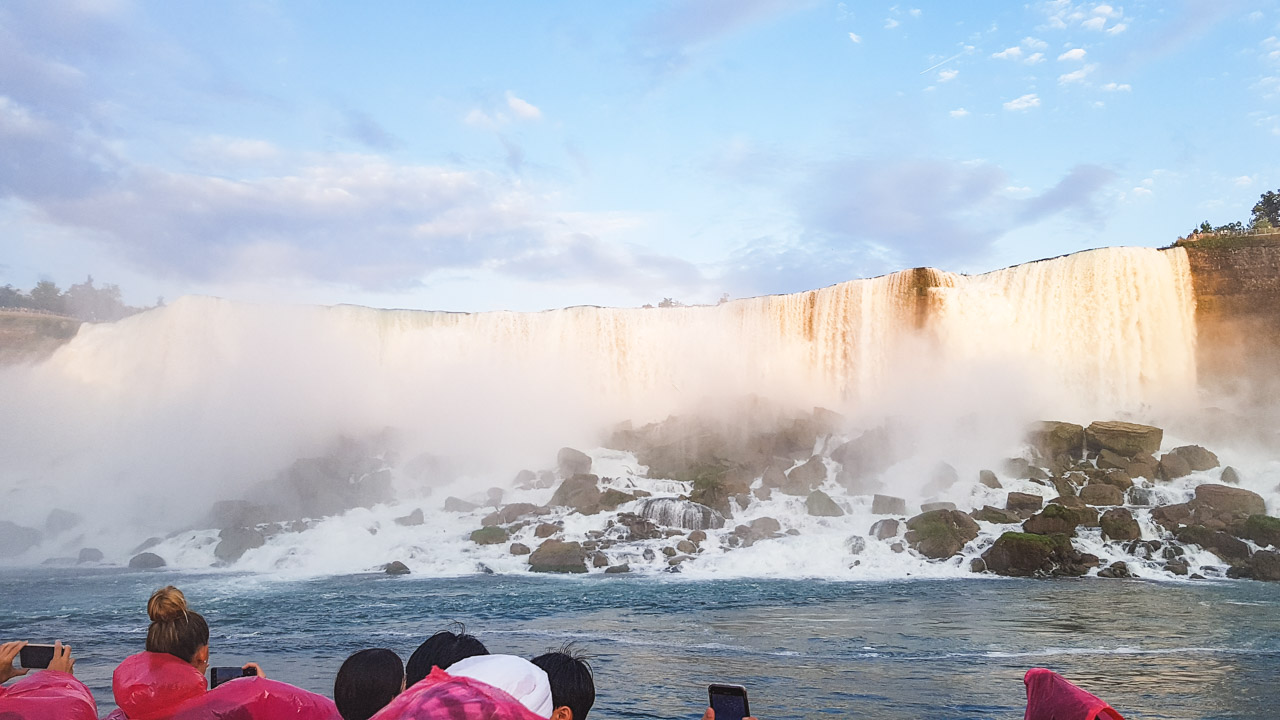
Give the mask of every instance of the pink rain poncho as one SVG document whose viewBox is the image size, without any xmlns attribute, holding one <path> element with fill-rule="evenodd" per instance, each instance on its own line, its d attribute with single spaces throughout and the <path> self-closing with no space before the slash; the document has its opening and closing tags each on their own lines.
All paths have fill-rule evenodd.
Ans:
<svg viewBox="0 0 1280 720">
<path fill-rule="evenodd" d="M 1024 720 L 1124 720 L 1122 716 L 1101 699 L 1077 687 L 1055 672 L 1042 668 L 1032 668 L 1023 676 L 1027 694 L 1027 704 Z"/>
<path fill-rule="evenodd" d="M 408 689 L 375 715 L 371 720 L 434 720 L 442 718 L 450 720 L 547 720 L 528 709 L 519 701 L 504 691 L 474 679 L 463 677 L 453 677 L 438 668 L 433 668 L 431 674 Z"/>
<path fill-rule="evenodd" d="M 113 673 L 113 691 L 119 709 L 108 716 L 109 720 L 341 720 L 336 707 L 331 700 L 285 683 L 257 677 L 236 679 L 207 692 L 205 676 L 190 665 L 169 654 L 144 652 L 127 658 Z"/>
<path fill-rule="evenodd" d="M 90 690 L 72 675 L 64 672 L 45 670 L 25 678 L 9 687 L 0 686 L 0 718 L 7 720 L 47 720 L 53 718 L 60 720 L 97 720 L 97 707 Z"/>
</svg>

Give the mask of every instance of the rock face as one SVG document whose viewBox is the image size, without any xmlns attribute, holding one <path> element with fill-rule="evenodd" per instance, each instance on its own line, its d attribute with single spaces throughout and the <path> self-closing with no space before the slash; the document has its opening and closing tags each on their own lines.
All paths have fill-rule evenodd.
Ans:
<svg viewBox="0 0 1280 720">
<path fill-rule="evenodd" d="M 576 474 L 564 480 L 556 490 L 548 505 L 555 507 L 568 507 L 584 515 L 591 515 L 600 511 L 601 493 L 598 487 L 598 476 L 590 474 Z"/>
<path fill-rule="evenodd" d="M 979 471 L 979 484 L 992 489 L 1002 489 L 1003 487 L 996 475 L 993 471 L 984 469 Z"/>
<path fill-rule="evenodd" d="M 1248 565 L 1251 577 L 1255 580 L 1271 582 L 1280 582 L 1280 553 L 1266 550 L 1262 550 L 1255 553 L 1250 559 Z"/>
<path fill-rule="evenodd" d="M 1102 534 L 1105 539 L 1116 540 L 1138 540 L 1141 536 L 1140 526 L 1129 510 L 1122 508 L 1114 508 L 1104 513 L 1100 519 Z"/>
<path fill-rule="evenodd" d="M 233 563 L 249 550 L 265 545 L 265 538 L 262 532 L 254 528 L 231 528 L 222 530 L 219 534 L 220 541 L 214 551 L 215 557 L 225 563 Z"/>
<path fill-rule="evenodd" d="M 42 538 L 41 531 L 6 521 L 0 521 L 0 557 L 13 557 L 21 554 L 40 543 Z"/>
<path fill-rule="evenodd" d="M 1234 467 L 1228 466 L 1222 469 L 1220 476 L 1219 481 L 1224 484 L 1238 485 L 1240 482 L 1240 477 L 1238 472 Z"/>
<path fill-rule="evenodd" d="M 1191 525 L 1180 529 L 1176 534 L 1177 539 L 1182 543 L 1199 545 L 1230 564 L 1248 560 L 1250 554 L 1250 550 L 1247 544 L 1225 532 L 1212 530 L 1202 525 Z"/>
<path fill-rule="evenodd" d="M 586 563 L 588 555 L 586 551 L 579 542 L 567 542 L 556 540 L 547 540 L 528 557 L 531 570 L 535 572 L 566 573 L 587 573 Z"/>
<path fill-rule="evenodd" d="M 1002 524 L 1017 523 L 1023 519 L 1017 514 L 1008 510 L 1001 509 L 988 505 L 982 508 L 971 512 L 970 516 L 979 521 Z"/>
<path fill-rule="evenodd" d="M 1119 421 L 1098 421 L 1090 424 L 1085 433 L 1087 448 L 1094 453 L 1106 449 L 1131 459 L 1141 453 L 1154 454 L 1158 452 L 1163 438 L 1163 430 L 1156 427 Z"/>
<path fill-rule="evenodd" d="M 1239 537 L 1250 540 L 1262 547 L 1272 546 L 1280 549 L 1280 518 L 1262 515 L 1252 515 L 1243 523 L 1237 527 L 1235 534 Z"/>
<path fill-rule="evenodd" d="M 819 490 L 815 490 L 810 494 L 806 500 L 806 509 L 809 515 L 821 517 L 839 517 L 845 514 L 843 510 L 831 497 Z"/>
<path fill-rule="evenodd" d="M 557 454 L 557 469 L 562 478 L 570 478 L 576 475 L 586 474 L 590 472 L 592 464 L 591 458 L 583 452 L 567 447 L 562 447 Z"/>
<path fill-rule="evenodd" d="M 1182 456 L 1171 453 L 1167 453 L 1161 457 L 1156 467 L 1156 478 L 1167 481 L 1177 479 L 1188 475 L 1193 471 L 1188 463 Z"/>
<path fill-rule="evenodd" d="M 907 510 L 906 499 L 878 494 L 873 496 L 872 513 L 880 515 L 905 515 Z"/>
<path fill-rule="evenodd" d="M 1177 456 L 1184 460 L 1192 471 L 1206 471 L 1219 466 L 1219 459 L 1214 453 L 1200 446 L 1194 445 L 1189 445 L 1176 448 L 1165 454 Z"/>
<path fill-rule="evenodd" d="M 814 455 L 806 462 L 792 469 L 786 473 L 786 483 L 778 489 L 789 494 L 798 495 L 804 495 L 815 490 L 827 479 L 827 469 L 821 457 Z"/>
<path fill-rule="evenodd" d="M 640 503 L 639 515 L 661 527 L 672 527 L 687 530 L 699 530 L 718 529 L 725 526 L 725 517 L 712 508 L 695 502 L 673 498 L 649 498 Z"/>
<path fill-rule="evenodd" d="M 935 510 L 918 515 L 907 521 L 907 531 L 904 538 L 913 549 L 929 558 L 940 559 L 949 557 L 959 552 L 965 544 L 978 536 L 979 527 L 975 521 L 964 513 L 953 510 Z"/>
<path fill-rule="evenodd" d="M 505 529 L 495 526 L 489 526 L 477 530 L 471 533 L 470 538 L 472 542 L 481 545 L 488 545 L 501 544 L 507 542 L 509 538 L 509 534 Z"/>
<path fill-rule="evenodd" d="M 409 569 L 402 561 L 392 561 L 383 566 L 383 570 L 385 574 L 393 576 L 407 575 L 411 573 Z"/>
<path fill-rule="evenodd" d="M 900 523 L 897 519 L 883 519 L 874 523 L 869 530 L 869 535 L 878 540 L 882 540 L 898 536 Z"/>
<path fill-rule="evenodd" d="M 1085 504 L 1096 506 L 1115 506 L 1122 505 L 1124 501 L 1124 494 L 1120 488 L 1107 484 L 1090 484 L 1080 490 L 1079 497 Z"/>
<path fill-rule="evenodd" d="M 145 552 L 134 556 L 130 560 L 128 566 L 132 569 L 158 569 L 166 566 L 165 560 L 158 555 L 149 552 Z"/>
<path fill-rule="evenodd" d="M 82 548 L 79 552 L 77 559 L 77 563 L 95 563 L 102 562 L 104 558 L 104 554 L 101 550 L 94 548 Z"/>
<path fill-rule="evenodd" d="M 1010 492 L 1007 497 L 1006 504 L 1006 509 L 1012 512 L 1020 515 L 1034 513 L 1042 508 L 1044 502 L 1042 496 L 1025 493 L 1015 492 Z"/>
<path fill-rule="evenodd" d="M 481 506 L 463 500 L 456 497 L 451 496 L 446 498 L 443 508 L 446 512 L 464 513 L 474 511 Z"/>
<path fill-rule="evenodd" d="M 1252 515 L 1266 515 L 1265 503 L 1262 497 L 1256 493 L 1241 488 L 1214 484 L 1203 484 L 1195 488 L 1195 497 L 1191 504 L 1197 509 L 1211 510 L 1213 515 L 1224 518 L 1229 516 L 1243 520 Z"/>
<path fill-rule="evenodd" d="M 419 508 L 405 516 L 399 517 L 394 520 L 396 524 L 403 526 L 419 526 L 423 524 L 425 520 L 423 511 Z"/>
<path fill-rule="evenodd" d="M 1034 424 L 1027 435 L 1028 443 L 1040 458 L 1051 460 L 1064 456 L 1072 460 L 1082 459 L 1085 443 L 1085 427 L 1071 423 L 1052 421 L 1045 421 Z"/>
<path fill-rule="evenodd" d="M 1041 535 L 1063 535 L 1067 537 L 1075 537 L 1076 527 L 1081 524 L 1080 517 L 1074 510 L 1052 502 L 1040 512 L 1034 515 L 1023 524 L 1023 528 L 1026 533 Z"/>
<path fill-rule="evenodd" d="M 1042 535 L 1010 532 L 1006 532 L 981 556 L 988 570 L 1001 575 L 1020 577 L 1041 577 L 1078 576 L 1086 574 L 1091 564 L 1096 565 L 1096 558 L 1078 553 L 1065 535 Z"/>
</svg>

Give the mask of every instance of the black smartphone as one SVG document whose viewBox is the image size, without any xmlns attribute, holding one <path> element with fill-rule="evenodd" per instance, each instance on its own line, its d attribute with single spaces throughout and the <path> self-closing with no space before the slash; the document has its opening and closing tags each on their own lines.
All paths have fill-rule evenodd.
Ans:
<svg viewBox="0 0 1280 720">
<path fill-rule="evenodd" d="M 741 720 L 750 715 L 746 688 L 739 685 L 717 684 L 710 684 L 708 688 L 710 706 L 715 712 L 715 720 Z"/>
<path fill-rule="evenodd" d="M 257 671 L 252 668 L 230 667 L 212 667 L 209 669 L 210 675 L 210 688 L 216 687 L 230 680 L 243 677 L 251 677 L 257 675 Z"/>
<path fill-rule="evenodd" d="M 21 648 L 19 655 L 20 665 L 23 668 L 36 669 L 46 669 L 54 657 L 55 650 L 54 645 L 29 644 Z"/>
</svg>

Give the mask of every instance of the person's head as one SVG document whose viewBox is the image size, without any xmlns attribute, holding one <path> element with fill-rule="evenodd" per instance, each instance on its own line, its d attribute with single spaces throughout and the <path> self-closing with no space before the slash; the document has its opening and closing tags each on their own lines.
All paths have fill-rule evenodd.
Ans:
<svg viewBox="0 0 1280 720">
<path fill-rule="evenodd" d="M 590 665 L 572 645 L 567 645 L 560 650 L 547 653 L 533 659 L 532 663 L 542 669 L 547 674 L 551 689 L 554 708 L 551 720 L 584 720 L 595 701 L 595 690 L 593 674 Z"/>
<path fill-rule="evenodd" d="M 204 671 L 208 663 L 209 627 L 202 615 L 188 609 L 185 597 L 176 587 L 168 586 L 153 593 L 148 602 L 147 608 L 151 623 L 148 631 L 145 649 L 150 652 L 170 654 Z"/>
<path fill-rule="evenodd" d="M 405 687 L 404 665 L 398 655 L 387 649 L 366 649 L 353 654 L 343 663 L 335 679 L 333 698 L 343 720 L 366 720 L 390 703 Z"/>
<path fill-rule="evenodd" d="M 448 674 L 456 678 L 470 678 L 501 690 L 517 700 L 536 716 L 546 719 L 551 718 L 554 708 L 550 685 L 546 673 L 526 659 L 511 655 L 498 654 L 468 657 L 455 663 L 447 670 Z"/>
<path fill-rule="evenodd" d="M 412 686 L 427 676 L 434 666 L 446 671 L 454 662 L 470 657 L 490 654 L 485 646 L 475 637 L 465 633 L 465 627 L 458 626 L 458 632 L 442 631 L 435 634 L 420 645 L 409 658 L 406 669 L 407 686 Z"/>
</svg>

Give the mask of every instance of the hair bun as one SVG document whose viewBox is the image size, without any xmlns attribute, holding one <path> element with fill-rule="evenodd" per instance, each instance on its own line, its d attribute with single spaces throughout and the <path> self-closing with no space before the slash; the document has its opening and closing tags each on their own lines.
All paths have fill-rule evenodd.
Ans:
<svg viewBox="0 0 1280 720">
<path fill-rule="evenodd" d="M 163 622 L 176 620 L 187 612 L 187 605 L 184 594 L 174 586 L 166 586 L 152 594 L 148 602 L 148 615 L 153 622 Z"/>
</svg>

